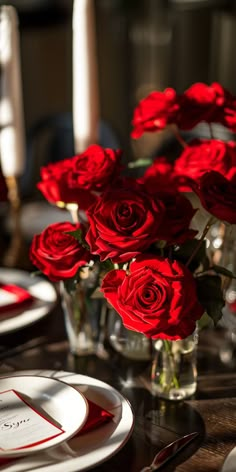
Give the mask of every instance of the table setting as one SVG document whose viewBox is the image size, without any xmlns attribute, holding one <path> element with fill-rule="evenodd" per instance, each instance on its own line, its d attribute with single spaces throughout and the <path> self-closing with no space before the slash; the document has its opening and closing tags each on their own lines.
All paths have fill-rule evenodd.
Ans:
<svg viewBox="0 0 236 472">
<path fill-rule="evenodd" d="M 0 453 L 0 466 L 3 457 L 9 457 L 6 470 L 34 470 L 56 471 L 68 469 L 72 471 L 85 470 L 114 454 L 128 439 L 132 432 L 134 419 L 131 407 L 127 400 L 113 388 L 105 383 L 86 376 L 64 372 L 46 371 L 32 371 L 18 372 L 17 376 L 5 377 L 1 378 L 2 385 L 8 388 L 17 388 L 21 395 L 27 395 L 33 403 L 34 407 L 47 413 L 53 421 L 59 424 L 63 432 L 50 440 L 34 445 Z"/>
<path fill-rule="evenodd" d="M 197 82 L 181 93 L 170 87 L 162 91 L 155 90 L 139 101 L 133 109 L 130 138 L 136 143 L 144 136 L 168 132 L 174 145 L 170 152 L 129 161 L 121 149 L 100 143 L 98 81 L 94 8 L 93 0 L 74 0 L 72 20 L 73 32 L 73 109 L 74 155 L 41 166 L 36 187 L 45 201 L 36 217 L 38 230 L 34 232 L 29 217 L 27 221 L 29 240 L 24 241 L 20 180 L 24 172 L 26 152 L 19 48 L 20 44 L 17 11 L 13 6 L 0 6 L 0 62 L 3 85 L 0 103 L 0 160 L 11 220 L 11 236 L 2 240 L 0 256 L 0 470 L 11 472 L 73 472 L 89 470 L 96 472 L 116 471 L 147 472 L 156 470 L 184 472 L 234 472 L 236 456 L 236 346 L 234 329 L 236 264 L 234 239 L 236 220 L 235 206 L 236 192 L 236 97 L 218 82 L 208 84 Z M 45 203 L 61 215 L 50 223 Z M 227 140 L 219 138 L 217 132 L 219 126 L 227 130 Z"/>
<path fill-rule="evenodd" d="M 0 310 L 2 315 L 0 330 L 0 334 L 8 333 L 21 328 L 37 321 L 44 317 L 55 305 L 57 298 L 57 293 L 55 287 L 46 280 L 38 276 L 34 277 L 28 272 L 17 269 L 0 268 L 1 300 L 2 306 Z M 6 299 L 6 293 L 9 298 L 9 292 L 13 298 L 11 301 Z"/>
</svg>

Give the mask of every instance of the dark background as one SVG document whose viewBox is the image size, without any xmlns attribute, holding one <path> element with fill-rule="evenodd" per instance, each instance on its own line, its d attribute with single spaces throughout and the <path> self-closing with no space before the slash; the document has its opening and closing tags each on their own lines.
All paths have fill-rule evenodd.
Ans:
<svg viewBox="0 0 236 472">
<path fill-rule="evenodd" d="M 132 112 L 137 101 L 153 90 L 162 90 L 170 85 L 181 93 L 195 81 L 209 82 L 218 81 L 236 95 L 236 67 L 235 54 L 236 32 L 236 0 L 94 0 L 96 17 L 97 52 L 99 72 L 99 86 L 101 119 L 107 123 L 114 133 L 119 146 L 124 150 L 126 160 L 149 156 L 164 138 L 162 133 L 145 136 L 133 143 L 130 138 Z M 19 18 L 25 123 L 28 140 L 37 134 L 37 139 L 43 128 L 48 126 L 48 117 L 63 116 L 63 126 L 68 128 L 66 134 L 58 133 L 60 138 L 53 149 L 39 148 L 38 155 L 28 156 L 27 163 L 32 162 L 36 170 L 33 179 L 31 168 L 24 183 L 23 196 L 26 187 L 38 180 L 38 168 L 48 160 L 47 152 L 52 159 L 67 157 L 73 154 L 73 143 L 71 114 L 72 106 L 72 0 L 0 0 L 0 5 L 11 4 L 17 8 Z M 32 195 L 32 188 L 27 194 Z"/>
</svg>

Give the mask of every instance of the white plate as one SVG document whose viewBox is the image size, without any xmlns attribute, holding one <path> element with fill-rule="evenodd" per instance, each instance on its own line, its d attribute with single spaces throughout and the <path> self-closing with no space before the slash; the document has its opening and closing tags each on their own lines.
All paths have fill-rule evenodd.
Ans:
<svg viewBox="0 0 236 472">
<path fill-rule="evenodd" d="M 33 406 L 47 416 L 48 414 L 52 421 L 65 432 L 43 443 L 38 444 L 24 448 L 8 451 L 0 451 L 0 457 L 7 457 L 26 456 L 39 451 L 56 446 L 72 437 L 77 432 L 83 427 L 88 415 L 88 404 L 84 396 L 73 387 L 61 381 L 51 378 L 36 376 L 27 376 L 22 375 L 16 376 L 3 377 L 0 381 L 0 391 L 14 390 L 24 397 L 26 396 Z"/>
<path fill-rule="evenodd" d="M 77 472 L 87 470 L 98 465 L 117 453 L 125 444 L 128 440 L 132 432 L 134 423 L 134 417 L 129 402 L 115 389 L 111 386 L 97 379 L 83 375 L 60 371 L 55 371 L 36 370 L 32 371 L 17 372 L 18 374 L 29 375 L 41 375 L 53 378 L 57 378 L 79 389 L 85 397 L 111 412 L 114 416 L 112 420 L 96 429 L 87 433 L 71 439 L 67 442 L 54 449 L 50 449 L 35 455 L 20 459 L 11 464 L 1 467 L 1 471 L 14 472 Z"/>
<path fill-rule="evenodd" d="M 26 289 L 35 299 L 28 309 L 24 309 L 21 313 L 7 319 L 0 319 L 0 335 L 8 333 L 22 328 L 39 320 L 49 313 L 52 309 L 57 299 L 56 291 L 53 285 L 42 277 L 32 276 L 29 272 L 14 269 L 0 268 L 0 282 L 7 284 L 14 284 Z"/>
<path fill-rule="evenodd" d="M 234 447 L 230 453 L 229 453 L 224 462 L 223 467 L 222 466 L 221 472 L 235 472 L 236 468 L 236 447 Z"/>
</svg>

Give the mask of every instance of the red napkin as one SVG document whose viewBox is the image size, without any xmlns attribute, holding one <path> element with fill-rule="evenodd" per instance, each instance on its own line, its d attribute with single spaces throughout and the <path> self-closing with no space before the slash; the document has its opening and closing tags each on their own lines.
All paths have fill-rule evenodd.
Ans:
<svg viewBox="0 0 236 472">
<path fill-rule="evenodd" d="M 6 314 L 10 312 L 16 312 L 17 310 L 21 310 L 32 303 L 33 297 L 28 291 L 16 285 L 10 284 L 6 284 L 0 283 L 0 315 Z M 14 295 L 13 301 L 8 301 L 8 296 Z"/>
<path fill-rule="evenodd" d="M 83 427 L 74 437 L 77 437 L 90 431 L 95 429 L 109 421 L 114 417 L 114 415 L 93 402 L 87 399 L 89 407 L 89 411 L 88 416 L 86 422 Z M 11 462 L 15 461 L 18 459 L 22 458 L 22 456 L 19 458 L 0 458 L 0 466 L 4 465 Z"/>
<path fill-rule="evenodd" d="M 98 427 L 110 420 L 114 417 L 114 415 L 106 410 L 103 409 L 98 405 L 91 401 L 87 399 L 89 407 L 89 411 L 87 420 L 83 427 L 78 433 L 76 436 L 78 436 Z"/>
</svg>

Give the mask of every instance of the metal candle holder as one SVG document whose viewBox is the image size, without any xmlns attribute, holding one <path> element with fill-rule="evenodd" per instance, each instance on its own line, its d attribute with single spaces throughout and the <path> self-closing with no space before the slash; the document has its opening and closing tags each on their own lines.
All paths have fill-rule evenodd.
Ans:
<svg viewBox="0 0 236 472">
<path fill-rule="evenodd" d="M 7 250 L 3 259 L 3 265 L 7 267 L 16 267 L 25 268 L 27 265 L 27 261 L 28 261 L 26 248 L 23 237 L 22 233 L 21 222 L 21 202 L 19 186 L 19 179 L 14 176 L 8 176 L 10 177 L 5 177 L 8 190 L 8 198 L 10 206 L 11 235 L 10 245 Z"/>
</svg>

